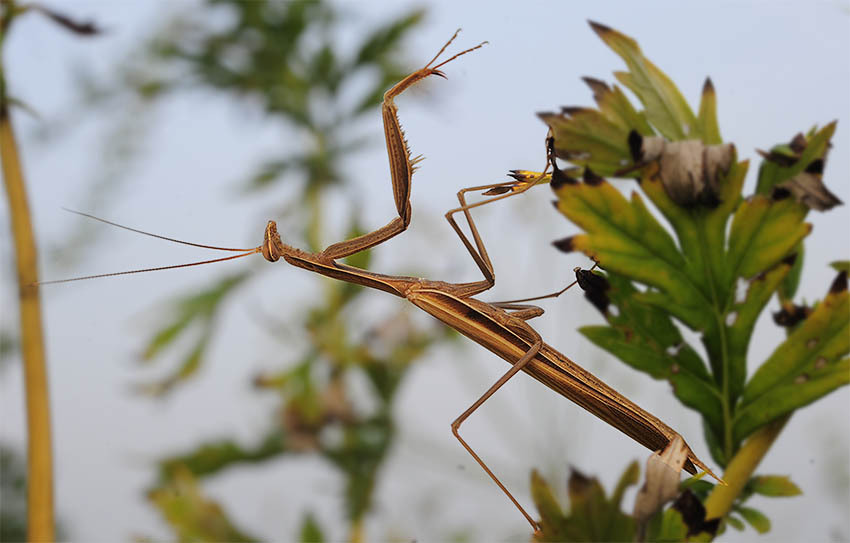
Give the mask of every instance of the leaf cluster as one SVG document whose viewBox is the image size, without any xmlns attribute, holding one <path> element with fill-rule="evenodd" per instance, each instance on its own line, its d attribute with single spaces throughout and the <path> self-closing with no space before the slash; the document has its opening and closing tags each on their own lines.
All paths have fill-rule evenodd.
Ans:
<svg viewBox="0 0 850 543">
<path fill-rule="evenodd" d="M 592 172 L 614 175 L 635 162 L 629 134 L 647 137 L 659 135 L 671 141 L 696 139 L 706 146 L 720 143 L 713 86 L 707 81 L 698 114 L 693 113 L 672 81 L 644 56 L 634 40 L 602 25 L 592 24 L 599 37 L 625 60 L 630 70 L 614 75 L 638 97 L 645 110 L 638 111 L 616 85 L 612 88 L 597 80 L 590 82 L 598 108 L 565 108 L 561 113 L 541 115 L 553 130 L 555 154 L 585 168 L 584 182 L 569 178 L 554 185 L 560 211 L 585 231 L 560 246 L 587 253 L 608 273 L 607 305 L 601 308 L 609 325 L 582 328 L 584 335 L 637 369 L 670 381 L 679 400 L 702 413 L 715 459 L 724 466 L 742 440 L 759 427 L 813 401 L 847 381 L 848 324 L 847 295 L 841 279 L 790 333 L 747 382 L 746 357 L 756 319 L 797 263 L 799 246 L 812 229 L 804 220 L 810 208 L 805 199 L 774 188 L 801 172 L 821 170 L 836 123 L 796 138 L 797 156 L 786 156 L 781 167 L 775 158 L 765 158 L 759 181 L 760 192 L 744 199 L 741 194 L 748 163 L 734 161 L 726 172 L 718 173 L 717 204 L 682 206 L 673 201 L 664 186 L 658 163 L 638 164 L 637 178 L 642 191 L 668 223 L 664 226 L 635 191 L 628 201 L 618 190 Z M 699 334 L 707 360 L 683 340 L 677 324 L 682 324 Z M 795 286 L 786 284 L 786 293 L 793 294 Z"/>
<path fill-rule="evenodd" d="M 585 77 L 598 107 L 564 107 L 560 112 L 540 114 L 552 131 L 554 155 L 580 168 L 578 178 L 556 168 L 551 182 L 558 199 L 555 207 L 584 232 L 555 243 L 562 250 L 583 252 L 605 269 L 603 287 L 586 295 L 602 313 L 608 324 L 580 328 L 586 337 L 633 368 L 669 382 L 678 401 L 700 413 L 712 457 L 726 467 L 746 438 L 765 425 L 781 418 L 850 382 L 850 316 L 846 271 L 841 272 L 821 300 L 809 306 L 792 304 L 802 270 L 803 242 L 813 227 L 804 221 L 811 209 L 824 211 L 841 202 L 824 187 L 822 177 L 835 122 L 796 136 L 790 144 L 774 146 L 763 155 L 755 194 L 742 196 L 748 161 L 738 161 L 733 147 L 723 146 L 717 120 L 715 89 L 707 79 L 696 114 L 670 79 L 644 56 L 634 39 L 597 23 L 590 24 L 599 37 L 625 61 L 629 71 L 615 73 L 616 79 L 636 96 L 643 109 L 634 106 L 620 87 Z M 748 352 L 757 320 L 775 293 L 782 309 L 773 318 L 788 334 L 747 380 Z M 710 197 L 682 202 L 670 188 L 679 182 L 679 188 L 702 178 Z M 600 175 L 633 177 L 641 189 L 627 198 Z M 670 155 L 646 160 L 641 146 L 652 139 L 666 143 Z M 732 153 L 728 167 L 709 174 L 710 154 L 720 149 Z M 754 525 L 765 526 L 752 511 L 739 507 L 738 512 Z M 692 345 L 683 337 L 681 325 L 696 333 L 701 345 Z M 674 153 L 676 141 L 686 143 L 696 154 Z M 669 173 L 690 162 L 697 165 L 678 178 Z"/>
<path fill-rule="evenodd" d="M 360 149 L 365 142 L 351 135 L 353 123 L 366 114 L 373 114 L 385 90 L 405 75 L 398 54 L 402 40 L 423 18 L 423 11 L 411 11 L 369 31 L 358 42 L 342 47 L 336 38 L 345 16 L 326 2 L 245 2 L 223 0 L 212 2 L 205 18 L 195 14 L 175 20 L 152 42 L 146 68 L 132 76 L 139 91 L 156 95 L 189 87 L 211 90 L 261 107 L 266 118 L 280 120 L 295 130 L 300 147 L 294 154 L 268 158 L 246 181 L 249 190 L 263 189 L 285 177 L 302 178 L 308 191 L 325 184 L 340 184 L 349 180 L 341 169 L 339 157 Z M 226 12 L 228 24 L 220 24 L 219 12 Z"/>
<path fill-rule="evenodd" d="M 770 520 L 758 510 L 743 504 L 755 494 L 772 497 L 786 497 L 800 494 L 799 488 L 786 477 L 775 475 L 760 476 L 753 478 L 736 501 L 733 510 L 718 527 L 717 521 L 706 521 L 706 510 L 702 503 L 714 485 L 697 478 L 689 478 L 679 485 L 679 496 L 667 507 L 658 511 L 650 517 L 643 528 L 633 514 L 621 510 L 623 498 L 628 489 L 638 483 L 640 475 L 638 462 L 631 462 L 623 472 L 609 498 L 598 479 L 589 477 L 572 469 L 567 484 L 569 508 L 566 512 L 559 504 L 552 488 L 536 471 L 531 474 L 532 498 L 540 514 L 539 531 L 533 539 L 540 542 L 585 541 L 657 541 L 661 542 L 698 541 L 710 541 L 715 534 L 723 534 L 727 525 L 743 531 L 745 522 L 759 533 L 764 533 L 770 529 Z"/>
<path fill-rule="evenodd" d="M 395 436 L 392 408 L 396 392 L 408 368 L 435 342 L 444 338 L 445 330 L 418 330 L 401 312 L 362 334 L 355 334 L 350 330 L 351 310 L 363 290 L 343 283 L 329 283 L 324 299 L 307 310 L 304 324 L 311 343 L 296 361 L 288 361 L 282 370 L 258 375 L 253 379 L 256 390 L 275 393 L 281 399 L 266 434 L 254 446 L 245 446 L 232 439 L 220 439 L 201 444 L 190 451 L 162 459 L 159 463 L 160 480 L 156 488 L 161 489 L 175 484 L 175 479 L 186 473 L 199 481 L 238 466 L 251 465 L 286 456 L 317 455 L 329 461 L 344 476 L 344 501 L 349 521 L 358 523 L 371 505 L 377 474 Z M 358 408 L 348 385 L 354 380 L 368 383 L 369 402 L 374 406 L 366 411 Z M 168 518 L 168 512 L 159 500 L 152 500 Z"/>
</svg>

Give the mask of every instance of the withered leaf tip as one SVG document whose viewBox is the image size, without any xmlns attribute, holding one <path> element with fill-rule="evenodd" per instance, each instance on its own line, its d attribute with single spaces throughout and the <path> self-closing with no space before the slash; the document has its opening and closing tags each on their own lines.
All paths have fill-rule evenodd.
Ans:
<svg viewBox="0 0 850 543">
<path fill-rule="evenodd" d="M 846 270 L 839 272 L 839 273 L 833 282 L 830 288 L 829 292 L 833 294 L 837 294 L 848 290 L 848 275 Z"/>
<path fill-rule="evenodd" d="M 789 266 L 793 266 L 798 256 L 798 252 L 795 252 L 785 257 L 782 261 L 782 263 Z"/>
<path fill-rule="evenodd" d="M 574 236 L 570 236 L 568 237 L 553 241 L 552 245 L 559 250 L 566 253 L 573 252 L 574 250 L 574 246 L 573 242 Z"/>
<path fill-rule="evenodd" d="M 563 106 L 561 109 L 561 113 L 566 115 L 573 116 L 587 110 L 587 108 L 578 106 Z"/>
<path fill-rule="evenodd" d="M 641 152 L 643 138 L 637 131 L 633 129 L 629 133 L 627 141 L 632 159 L 635 162 L 640 162 L 642 159 L 642 150 Z"/>
<path fill-rule="evenodd" d="M 592 29 L 598 34 L 602 34 L 607 33 L 613 30 L 609 27 L 600 23 L 591 20 L 587 20 Z"/>
<path fill-rule="evenodd" d="M 605 181 L 602 177 L 598 175 L 590 168 L 586 167 L 584 171 L 583 177 L 583 181 L 588 185 L 593 186 L 597 186 L 601 184 Z"/>
<path fill-rule="evenodd" d="M 817 158 L 808 165 L 805 170 L 807 173 L 816 174 L 822 174 L 824 169 L 824 160 L 821 158 Z"/>
</svg>

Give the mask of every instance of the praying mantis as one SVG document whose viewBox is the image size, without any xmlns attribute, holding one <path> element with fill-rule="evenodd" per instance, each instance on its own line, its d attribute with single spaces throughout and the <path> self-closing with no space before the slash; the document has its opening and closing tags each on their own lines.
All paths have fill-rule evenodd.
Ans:
<svg viewBox="0 0 850 543">
<path fill-rule="evenodd" d="M 232 256 L 182 265 L 136 270 L 39 283 L 46 284 L 169 269 L 230 260 L 259 253 L 271 263 L 282 259 L 291 265 L 335 279 L 383 291 L 406 299 L 434 317 L 508 362 L 511 366 L 485 393 L 451 423 L 451 432 L 527 520 L 534 531 L 538 531 L 538 524 L 460 434 L 461 425 L 491 396 L 521 370 L 613 426 L 652 451 L 663 449 L 680 434 L 644 410 L 543 341 L 528 321 L 543 314 L 543 308 L 522 303 L 560 294 L 576 283 L 550 295 L 507 302 L 489 303 L 475 298 L 495 285 L 494 269 L 470 211 L 474 208 L 522 193 L 541 180 L 516 175 L 516 180 L 464 188 L 457 193 L 459 205 L 444 215 L 484 277 L 475 282 L 453 283 L 403 276 L 386 275 L 343 264 L 338 260 L 378 245 L 405 231 L 411 220 L 410 190 L 413 173 L 420 158 L 412 156 L 399 121 L 394 99 L 410 87 L 431 76 L 446 77 L 440 68 L 457 58 L 482 47 L 486 42 L 460 52 L 441 62 L 436 63 L 458 34 L 459 30 L 425 66 L 402 79 L 383 95 L 382 114 L 394 200 L 398 215 L 385 225 L 369 233 L 331 245 L 320 252 L 307 252 L 283 243 L 274 220 L 267 223 L 262 244 L 252 249 L 235 249 L 190 243 L 142 231 L 82 213 L 76 213 L 128 230 L 183 244 L 239 253 Z M 686 444 L 687 459 L 684 468 L 695 474 L 698 468 L 715 476 Z M 467 193 L 482 191 L 490 198 L 469 205 L 466 200 Z M 462 212 L 473 240 L 463 231 L 454 217 Z"/>
</svg>

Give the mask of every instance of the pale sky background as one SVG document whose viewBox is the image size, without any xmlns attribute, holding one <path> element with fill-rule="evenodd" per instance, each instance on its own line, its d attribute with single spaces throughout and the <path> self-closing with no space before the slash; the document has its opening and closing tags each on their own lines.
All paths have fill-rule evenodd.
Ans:
<svg viewBox="0 0 850 543">
<path fill-rule="evenodd" d="M 840 119 L 824 180 L 844 202 L 850 201 L 850 2 L 617 2 L 433 3 L 426 21 L 406 45 L 411 71 L 429 59 L 457 27 L 463 27 L 457 49 L 488 40 L 490 45 L 445 67 L 449 80 L 433 82 L 397 101 L 413 151 L 428 157 L 414 179 L 412 228 L 375 252 L 374 269 L 387 273 L 417 268 L 435 279 L 456 281 L 477 279 L 476 269 L 442 217 L 460 187 L 497 181 L 511 168 L 541 168 L 544 127 L 534 112 L 593 102 L 580 77 L 589 75 L 610 81 L 624 63 L 592 33 L 585 20 L 596 20 L 637 38 L 645 54 L 674 79 L 694 108 L 707 74 L 717 89 L 721 132 L 745 158 L 814 125 Z M 145 339 L 155 327 L 156 304 L 194 284 L 204 285 L 234 269 L 226 265 L 58 286 L 44 289 L 55 450 L 57 509 L 76 541 L 126 541 L 134 536 L 171 537 L 158 512 L 144 501 L 144 489 L 154 480 L 153 461 L 165 453 L 187 450 L 202 440 L 232 435 L 251 443 L 264 432 L 273 395 L 259 396 L 248 389 L 252 374 L 275 363 L 286 346 L 255 325 L 256 303 L 267 313 L 297 311 L 319 287 L 318 278 L 280 264 L 232 301 L 203 373 L 162 403 L 128 394 L 131 384 L 167 372 L 166 364 L 144 371 L 135 364 Z M 378 505 L 366 524 L 369 539 L 437 540 L 471 524 L 476 541 L 528 540 L 527 524 L 450 435 L 449 423 L 505 371 L 505 363 L 472 344 L 462 349 L 439 349 L 412 370 L 397 402 L 401 437 L 379 480 Z M 123 223 L 184 239 L 223 245 L 256 246 L 275 203 L 235 197 L 235 185 L 259 159 L 288 144 L 289 135 L 264 120 L 261 111 L 206 93 L 182 94 L 155 109 L 148 149 L 103 215 Z M 507 385 L 464 426 L 466 437 L 524 503 L 533 507 L 527 494 L 529 472 L 537 467 L 561 490 L 570 464 L 601 478 L 608 490 L 631 459 L 646 460 L 646 450 L 523 375 Z M 791 475 L 805 495 L 788 499 L 754 498 L 748 503 L 769 515 L 774 529 L 758 541 L 847 541 L 850 537 L 848 388 L 796 413 L 758 472 Z M 73 68 L 84 64 L 106 74 L 169 12 L 194 6 L 193 2 L 61 2 L 67 14 L 92 18 L 110 32 L 96 39 L 79 40 L 34 16 L 17 23 L 5 50 L 10 88 L 49 121 L 62 116 L 74 105 Z M 227 472 L 204 483 L 208 494 L 224 503 L 236 522 L 271 541 L 293 538 L 304 510 L 314 510 L 333 540 L 343 537 L 338 476 L 316 460 L 285 460 Z M 476 215 L 497 270 L 497 287 L 483 299 L 515 298 L 558 288 L 586 258 L 556 252 L 548 243 L 577 231 L 550 206 L 551 192 L 545 187 Z M 82 220 L 59 209 L 78 206 L 91 183 L 110 118 L 86 119 L 56 142 L 42 143 L 35 136 L 40 120 L 16 113 L 37 236 L 45 249 Z M 546 315 L 532 323 L 548 341 L 681 432 L 701 457 L 710 461 L 697 413 L 680 407 L 665 382 L 651 381 L 589 344 L 574 329 L 601 319 L 577 294 L 546 303 Z M 109 228 L 98 247 L 76 270 L 58 269 L 44 256 L 40 274 L 46 279 L 194 260 L 198 254 Z M 821 299 L 835 273 L 825 265 L 850 253 L 847 205 L 825 214 L 813 212 L 800 299 Z M 363 216 L 371 227 L 382 225 L 394 215 L 378 108 L 361 129 L 374 137 L 375 146 L 346 165 L 362 186 Z M 24 446 L 22 374 L 16 364 L 0 375 L 0 439 Z M 347 3 L 352 34 L 421 3 Z M 3 325 L 14 323 L 11 253 L 5 202 L 2 198 Z M 782 336 L 765 313 L 750 349 L 751 370 L 770 353 Z M 375 323 L 404 302 L 376 292 L 368 294 Z M 752 541 L 758 537 L 752 529 L 724 534 L 722 541 Z M 752 166 L 745 193 L 754 189 L 756 166 Z M 351 201 L 336 202 L 343 217 Z"/>
</svg>

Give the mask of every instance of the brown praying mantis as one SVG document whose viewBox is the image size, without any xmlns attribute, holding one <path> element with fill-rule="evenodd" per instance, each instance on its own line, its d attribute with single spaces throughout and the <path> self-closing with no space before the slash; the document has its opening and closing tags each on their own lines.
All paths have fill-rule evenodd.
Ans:
<svg viewBox="0 0 850 543">
<path fill-rule="evenodd" d="M 237 255 L 194 263 L 43 282 L 39 284 L 55 283 L 176 268 L 229 260 L 260 253 L 271 263 L 282 258 L 290 264 L 332 278 L 384 291 L 406 299 L 423 310 L 508 362 L 512 367 L 451 424 L 452 433 L 518 509 L 536 532 L 538 525 L 460 434 L 459 430 L 464 421 L 513 376 L 523 371 L 616 428 L 652 451 L 664 449 L 679 434 L 660 420 L 638 406 L 546 343 L 527 321 L 544 313 L 542 308 L 520 303 L 560 295 L 576 282 L 553 294 L 508 302 L 488 303 L 474 297 L 495 285 L 494 269 L 470 212 L 473 208 L 521 193 L 533 186 L 542 176 L 532 180 L 518 175 L 517 180 L 465 188 L 456 193 L 460 206 L 448 211 L 445 216 L 483 275 L 483 280 L 464 283 L 451 283 L 404 276 L 385 275 L 339 263 L 338 260 L 375 246 L 405 231 L 411 220 L 410 192 L 412 175 L 419 158 L 412 157 L 398 118 L 394 99 L 411 86 L 433 75 L 446 77 L 439 69 L 458 57 L 482 47 L 486 42 L 465 50 L 437 64 L 438 59 L 457 36 L 457 31 L 428 64 L 404 78 L 383 95 L 382 114 L 394 199 L 398 215 L 386 225 L 371 232 L 330 246 L 318 253 L 305 252 L 282 242 L 275 221 L 268 221 L 262 245 L 252 249 L 233 249 L 190 243 L 134 229 L 86 214 L 82 215 L 142 234 L 199 247 L 239 252 Z M 686 470 L 693 474 L 699 468 L 714 476 L 710 469 L 685 445 L 687 455 Z M 466 193 L 483 190 L 491 198 L 467 205 Z M 472 242 L 455 221 L 456 213 L 463 213 L 472 237 Z"/>
</svg>

